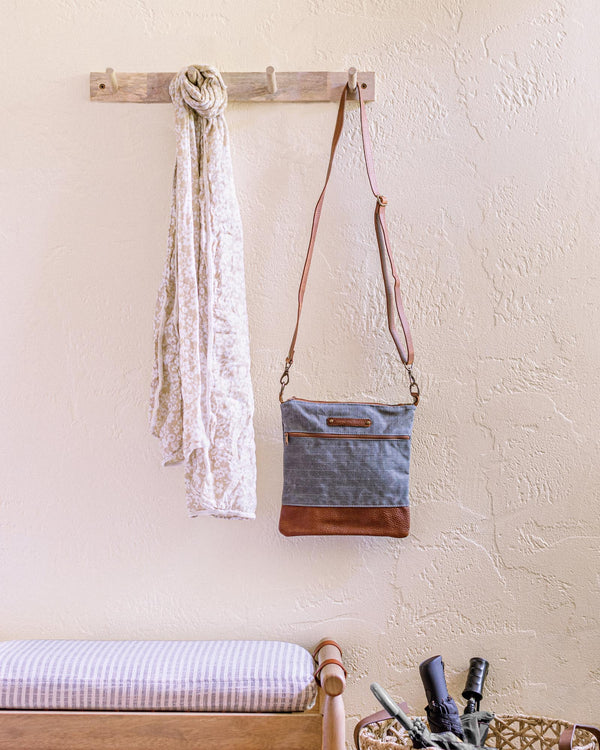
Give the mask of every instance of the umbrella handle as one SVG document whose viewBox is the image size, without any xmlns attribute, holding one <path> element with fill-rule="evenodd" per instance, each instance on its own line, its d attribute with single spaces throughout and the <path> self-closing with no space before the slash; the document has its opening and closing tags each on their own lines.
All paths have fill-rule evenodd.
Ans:
<svg viewBox="0 0 600 750">
<path fill-rule="evenodd" d="M 413 723 L 400 707 L 396 704 L 387 692 L 377 683 L 372 683 L 370 687 L 371 690 L 379 702 L 389 714 L 398 720 L 399 722 L 407 731 L 411 732 L 415 729 Z"/>
</svg>

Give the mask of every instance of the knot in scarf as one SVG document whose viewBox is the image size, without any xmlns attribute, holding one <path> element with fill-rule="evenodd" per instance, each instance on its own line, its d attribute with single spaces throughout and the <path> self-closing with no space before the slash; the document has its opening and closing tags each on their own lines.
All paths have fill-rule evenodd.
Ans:
<svg viewBox="0 0 600 750">
<path fill-rule="evenodd" d="M 209 66 L 192 65 L 180 71 L 171 81 L 169 91 L 173 101 L 179 99 L 190 109 L 203 118 L 212 119 L 222 114 L 227 106 L 227 88 L 219 72 L 215 69 Z"/>
</svg>

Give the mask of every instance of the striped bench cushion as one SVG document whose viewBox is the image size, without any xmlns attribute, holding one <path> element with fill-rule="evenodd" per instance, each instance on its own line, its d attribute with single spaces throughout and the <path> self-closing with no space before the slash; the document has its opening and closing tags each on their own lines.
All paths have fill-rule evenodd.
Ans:
<svg viewBox="0 0 600 750">
<path fill-rule="evenodd" d="M 0 642 L 0 709 L 115 710 L 154 710 L 208 712 L 296 712 L 312 708 L 317 694 L 312 656 L 300 646 L 283 642 L 259 641 L 94 641 L 72 640 L 22 640 Z"/>
</svg>

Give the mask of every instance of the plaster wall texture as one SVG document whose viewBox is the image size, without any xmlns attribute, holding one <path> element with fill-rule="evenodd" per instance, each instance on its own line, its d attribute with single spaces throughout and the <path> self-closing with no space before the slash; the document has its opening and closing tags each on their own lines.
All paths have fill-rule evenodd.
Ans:
<svg viewBox="0 0 600 750">
<path fill-rule="evenodd" d="M 0 126 L 2 293 L 0 552 L 0 638 L 264 638 L 292 640 L 311 647 L 322 635 L 340 639 L 350 672 L 347 700 L 349 723 L 376 708 L 367 686 L 375 678 L 418 710 L 425 704 L 416 665 L 431 654 L 444 654 L 451 691 L 460 694 L 470 656 L 484 655 L 492 662 L 487 707 L 599 722 L 600 691 L 598 412 L 599 406 L 599 103 L 598 34 L 600 6 L 595 0 L 298 0 L 294 2 L 158 0 L 3 0 Z M 165 255 L 174 144 L 171 106 L 91 104 L 88 99 L 89 70 L 169 71 L 193 62 L 209 62 L 224 70 L 372 69 L 377 73 L 377 101 L 369 106 L 379 182 L 389 199 L 388 220 L 416 346 L 416 368 L 423 392 L 415 423 L 412 474 L 413 531 L 409 539 L 335 538 L 284 539 L 276 531 L 283 471 L 277 384 L 295 318 L 295 300 L 313 209 L 322 185 L 336 108 L 334 104 L 231 104 L 227 113 L 244 228 L 259 478 L 258 520 L 251 523 L 186 517 L 182 469 L 160 467 L 159 448 L 147 425 L 154 306 Z M 407 385 L 386 331 L 370 197 L 360 150 L 357 107 L 352 104 L 325 207 L 289 391 L 296 396 L 403 401 Z"/>
</svg>

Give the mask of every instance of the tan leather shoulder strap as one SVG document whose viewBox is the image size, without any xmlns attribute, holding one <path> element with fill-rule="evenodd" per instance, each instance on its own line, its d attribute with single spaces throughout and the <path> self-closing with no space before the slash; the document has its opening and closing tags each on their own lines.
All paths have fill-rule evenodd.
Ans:
<svg viewBox="0 0 600 750">
<path fill-rule="evenodd" d="M 414 403 L 418 403 L 419 390 L 411 371 L 414 358 L 414 350 L 409 326 L 402 302 L 399 278 L 393 260 L 385 218 L 386 198 L 379 194 L 375 177 L 373 163 L 372 148 L 365 108 L 360 86 L 357 86 L 360 108 L 360 117 L 363 148 L 367 173 L 371 190 L 376 199 L 376 203 L 374 215 L 375 231 L 378 244 L 386 298 L 386 308 L 389 330 L 400 357 L 409 374 L 410 390 Z M 342 93 L 339 106 L 325 182 L 314 211 L 309 243 L 298 292 L 298 305 L 296 322 L 283 374 L 281 378 L 280 402 L 283 400 L 283 392 L 289 381 L 289 370 L 293 361 L 303 303 L 321 212 L 337 146 L 343 129 L 346 99 L 348 88 L 346 85 Z M 404 341 L 402 341 L 395 324 L 396 314 L 400 322 Z"/>
<path fill-rule="evenodd" d="M 300 283 L 298 295 L 298 306 L 296 323 L 286 363 L 292 364 L 302 308 L 304 295 L 313 254 L 314 246 L 326 190 L 332 170 L 333 161 L 338 143 L 343 129 L 347 86 L 345 86 L 340 101 L 336 123 L 333 137 L 325 183 L 314 210 L 310 238 Z"/>
<path fill-rule="evenodd" d="M 574 724 L 574 725 L 562 733 L 559 740 L 559 750 L 572 750 L 572 743 L 577 729 L 582 729 L 588 732 L 594 736 L 600 745 L 600 731 L 597 727 L 580 724 Z"/>
<path fill-rule="evenodd" d="M 355 727 L 354 732 L 354 740 L 357 750 L 360 750 L 360 733 L 364 727 L 374 723 L 378 723 L 392 718 L 388 712 L 383 709 L 360 720 Z M 402 702 L 399 707 L 406 713 L 410 710 L 406 702 Z"/>
</svg>

